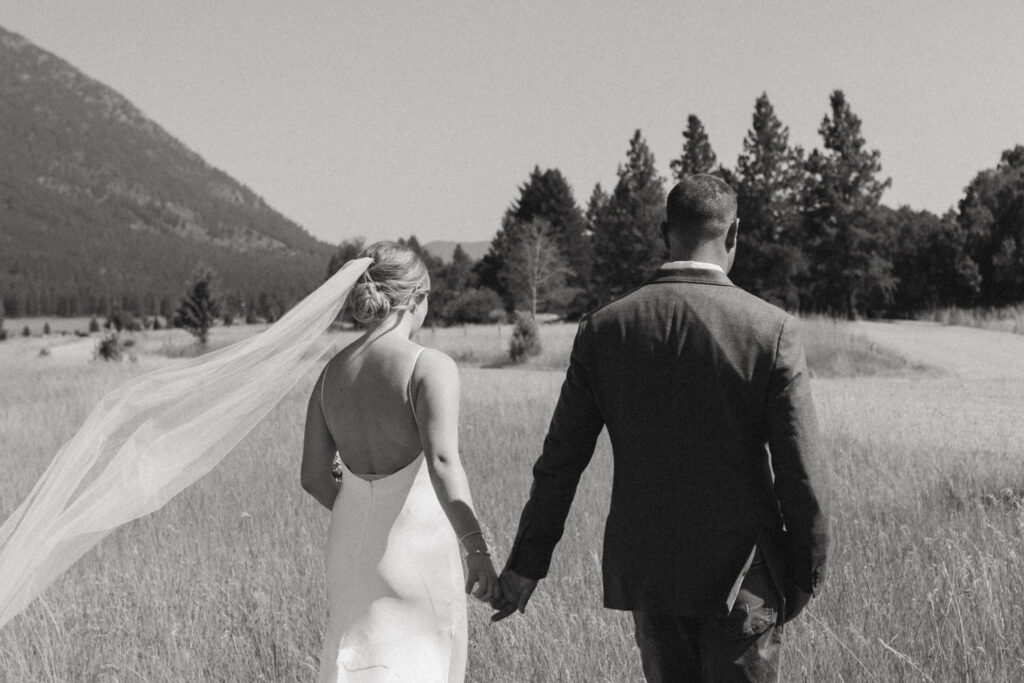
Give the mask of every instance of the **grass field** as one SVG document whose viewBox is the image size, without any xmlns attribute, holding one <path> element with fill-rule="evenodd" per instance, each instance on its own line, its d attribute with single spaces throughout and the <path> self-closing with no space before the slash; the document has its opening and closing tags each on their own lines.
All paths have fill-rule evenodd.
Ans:
<svg viewBox="0 0 1024 683">
<path fill-rule="evenodd" d="M 804 330 L 833 478 L 833 549 L 826 592 L 787 631 L 783 681 L 1018 681 L 1024 666 L 1024 570 L 1024 427 L 1020 418 L 1023 385 L 1007 381 L 965 381 L 910 362 L 847 333 L 843 324 L 809 319 Z M 298 479 L 302 416 L 312 376 L 276 408 L 215 471 L 157 513 L 120 528 L 0 633 L 0 681 L 306 681 L 314 679 L 324 612 L 321 559 L 328 515 L 300 490 Z M 602 528 L 610 490 L 610 451 L 604 438 L 585 476 L 551 570 L 524 615 L 490 626 L 486 607 L 471 603 L 469 681 L 642 681 L 629 616 L 601 608 L 599 559 Z M 492 327 L 423 331 L 418 340 L 447 350 L 462 363 L 463 391 L 462 447 L 478 508 L 500 562 L 507 552 L 557 393 L 574 330 L 567 325 L 542 326 L 545 352 L 524 368 L 500 367 L 511 329 Z M 0 518 L 8 515 L 100 396 L 130 376 L 166 363 L 190 342 L 179 330 L 138 335 L 136 363 L 90 362 L 92 340 L 20 339 L 0 343 Z M 224 344 L 246 328 L 217 329 L 214 344 Z"/>
<path fill-rule="evenodd" d="M 987 308 L 965 309 L 954 307 L 949 307 L 935 310 L 920 317 L 923 319 L 930 319 L 943 324 L 976 327 L 984 329 L 1024 334 L 1024 305 L 1018 305 L 999 308 Z"/>
</svg>

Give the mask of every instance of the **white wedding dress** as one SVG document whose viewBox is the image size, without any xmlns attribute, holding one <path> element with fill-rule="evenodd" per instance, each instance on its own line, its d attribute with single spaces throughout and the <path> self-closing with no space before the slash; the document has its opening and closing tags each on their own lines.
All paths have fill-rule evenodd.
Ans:
<svg viewBox="0 0 1024 683">
<path fill-rule="evenodd" d="M 457 539 L 437 499 L 422 451 L 411 463 L 389 475 L 358 475 L 342 464 L 341 486 L 332 510 L 326 558 L 326 583 L 329 614 L 322 652 L 320 682 L 373 683 L 404 681 L 419 683 L 463 683 L 467 652 L 466 600 L 461 559 Z M 414 403 L 409 399 L 410 412 L 415 421 Z M 418 352 L 407 373 L 410 379 Z"/>
</svg>

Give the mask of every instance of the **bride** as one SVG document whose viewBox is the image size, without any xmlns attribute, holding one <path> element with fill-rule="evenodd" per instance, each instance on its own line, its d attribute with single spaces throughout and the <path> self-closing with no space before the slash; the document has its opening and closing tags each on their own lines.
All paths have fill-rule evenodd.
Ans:
<svg viewBox="0 0 1024 683">
<path fill-rule="evenodd" d="M 167 364 L 134 377 L 101 398 L 75 435 L 61 448 L 24 500 L 0 525 L 0 630 L 84 554 L 122 524 L 154 512 L 210 471 L 300 382 L 323 355 L 324 332 L 348 299 L 369 331 L 330 360 L 316 384 L 309 405 L 302 465 L 302 485 L 332 513 L 327 550 L 328 625 L 323 650 L 321 681 L 463 681 L 466 657 L 465 589 L 484 601 L 497 598 L 497 582 L 457 452 L 458 376 L 454 363 L 442 353 L 421 347 L 409 340 L 426 315 L 429 278 L 422 262 L 405 246 L 379 242 L 345 266 L 265 331 L 203 356 Z M 341 481 L 331 476 L 335 452 L 340 456 Z M 466 552 L 464 582 L 459 546 Z"/>
<path fill-rule="evenodd" d="M 326 556 L 326 583 L 329 613 L 321 660 L 320 681 L 373 682 L 381 681 L 462 682 L 465 672 L 467 641 L 465 591 L 486 602 L 498 597 L 498 583 L 458 453 L 459 380 L 456 365 L 446 354 L 410 341 L 426 317 L 429 276 L 423 263 L 411 248 L 381 241 L 366 248 L 361 256 L 373 259 L 349 296 L 354 317 L 368 327 L 365 334 L 330 359 L 315 385 L 308 405 L 301 470 L 302 487 L 331 513 Z M 459 545 L 465 554 L 466 575 L 464 580 Z M 340 460 L 340 478 L 335 476 L 335 453 Z"/>
</svg>

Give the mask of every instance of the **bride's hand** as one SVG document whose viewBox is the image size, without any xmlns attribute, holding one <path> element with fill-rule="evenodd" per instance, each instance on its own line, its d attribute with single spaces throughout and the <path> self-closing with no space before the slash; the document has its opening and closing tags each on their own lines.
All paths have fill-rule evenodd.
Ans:
<svg viewBox="0 0 1024 683">
<path fill-rule="evenodd" d="M 476 599 L 488 603 L 500 595 L 500 589 L 496 572 L 489 556 L 482 554 L 471 554 L 466 557 L 467 575 L 465 590 L 467 594 L 471 593 Z"/>
</svg>

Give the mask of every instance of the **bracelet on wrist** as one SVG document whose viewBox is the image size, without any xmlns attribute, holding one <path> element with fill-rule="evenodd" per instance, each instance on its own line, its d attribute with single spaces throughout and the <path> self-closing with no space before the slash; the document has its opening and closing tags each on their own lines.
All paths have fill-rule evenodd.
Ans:
<svg viewBox="0 0 1024 683">
<path fill-rule="evenodd" d="M 479 534 L 479 535 L 483 536 L 482 530 L 475 530 L 477 531 L 472 531 L 462 536 L 459 540 L 460 545 L 462 545 L 466 538 L 475 535 Z"/>
<path fill-rule="evenodd" d="M 491 555 L 487 548 L 478 548 L 471 551 L 466 550 L 466 557 L 475 556 L 483 556 L 490 557 Z"/>
</svg>

